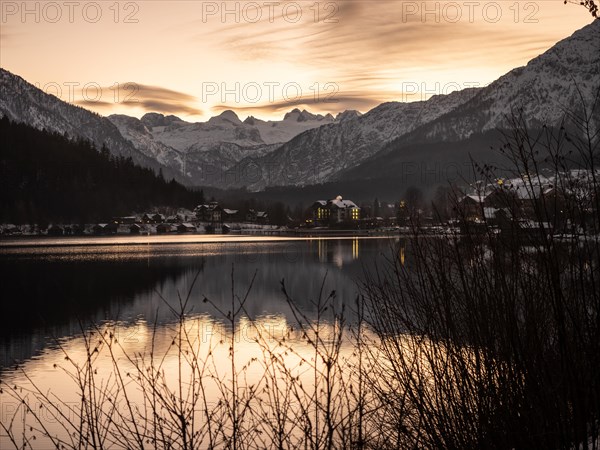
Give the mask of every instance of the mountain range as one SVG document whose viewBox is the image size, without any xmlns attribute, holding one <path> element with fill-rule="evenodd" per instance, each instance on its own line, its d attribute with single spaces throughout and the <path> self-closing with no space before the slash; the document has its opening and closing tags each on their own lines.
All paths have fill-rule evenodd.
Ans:
<svg viewBox="0 0 600 450">
<path fill-rule="evenodd" d="M 600 86 L 600 21 L 596 20 L 533 59 L 525 66 L 514 69 L 485 87 L 467 89 L 444 95 L 435 95 L 426 101 L 384 103 L 363 114 L 356 111 L 345 111 L 336 116 L 315 114 L 295 108 L 278 121 L 264 121 L 250 116 L 243 121 L 232 111 L 227 110 L 205 122 L 190 123 L 176 116 L 149 112 L 140 119 L 124 115 L 102 116 L 62 101 L 41 91 L 18 76 L 0 68 L 0 116 L 41 129 L 91 141 L 98 148 L 105 146 L 115 155 L 131 157 L 136 164 L 152 168 L 189 185 L 247 189 L 253 191 L 282 186 L 305 186 L 323 183 L 347 183 L 359 180 L 391 179 L 400 187 L 408 182 L 404 177 L 408 170 L 432 173 L 442 166 L 466 164 L 471 157 L 488 159 L 490 144 L 498 139 L 495 130 L 506 128 L 506 117 L 519 107 L 532 127 L 559 126 L 566 112 L 580 108 L 582 100 L 593 100 Z M 600 117 L 595 122 L 600 128 Z"/>
<path fill-rule="evenodd" d="M 0 68 L 0 117 L 6 116 L 13 122 L 26 124 L 40 130 L 44 130 L 61 134 L 73 139 L 83 139 L 92 142 L 98 150 L 105 146 L 116 156 L 131 157 L 136 164 L 157 170 L 162 168 L 164 175 L 182 179 L 178 172 L 150 157 L 136 149 L 132 142 L 125 138 L 114 124 L 107 118 L 80 107 L 67 103 L 52 95 L 44 92 L 18 76 Z"/>
<path fill-rule="evenodd" d="M 522 67 L 516 68 L 485 87 L 468 89 L 446 95 L 434 96 L 423 102 L 382 104 L 362 116 L 341 124 L 328 125 L 303 133 L 274 151 L 260 158 L 243 160 L 233 171 L 244 174 L 243 166 L 252 166 L 263 169 L 253 171 L 254 180 L 242 179 L 239 184 L 255 189 L 271 186 L 314 184 L 341 180 L 374 179 L 385 177 L 403 177 L 408 172 L 421 171 L 432 172 L 451 165 L 462 167 L 469 163 L 471 156 L 483 159 L 490 158 L 489 145 L 498 143 L 499 134 L 493 131 L 505 128 L 511 112 L 521 109 L 531 128 L 543 125 L 559 126 L 566 112 L 580 109 L 582 98 L 592 103 L 600 88 L 600 21 L 596 20 L 554 46 Z M 596 122 L 600 127 L 600 117 Z"/>
<path fill-rule="evenodd" d="M 244 158 L 263 156 L 302 132 L 336 121 L 332 115 L 316 115 L 304 110 L 294 109 L 286 114 L 282 121 L 264 121 L 250 116 L 242 122 L 234 111 L 227 110 L 205 122 L 191 123 L 172 115 L 166 116 L 156 113 L 149 113 L 139 119 L 124 115 L 112 115 L 108 118 L 133 145 L 139 151 L 163 164 L 178 170 L 195 183 L 200 184 L 212 174 L 228 169 Z M 345 114 L 340 120 L 349 115 Z"/>
</svg>

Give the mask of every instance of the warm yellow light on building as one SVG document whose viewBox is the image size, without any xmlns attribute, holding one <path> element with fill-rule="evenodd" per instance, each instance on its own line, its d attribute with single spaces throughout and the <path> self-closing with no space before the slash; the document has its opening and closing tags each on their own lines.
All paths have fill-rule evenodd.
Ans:
<svg viewBox="0 0 600 450">
<path fill-rule="evenodd" d="M 326 208 L 318 208 L 317 211 L 317 219 L 319 219 L 320 220 L 329 218 L 329 210 Z"/>
</svg>

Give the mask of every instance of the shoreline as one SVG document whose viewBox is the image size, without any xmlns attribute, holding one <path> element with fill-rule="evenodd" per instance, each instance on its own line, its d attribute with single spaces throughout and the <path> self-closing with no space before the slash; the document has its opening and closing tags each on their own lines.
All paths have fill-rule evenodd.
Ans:
<svg viewBox="0 0 600 450">
<path fill-rule="evenodd" d="M 313 240 L 341 240 L 364 239 L 387 239 L 402 236 L 396 233 L 345 234 L 325 235 L 305 234 L 265 235 L 257 234 L 213 234 L 139 235 L 86 236 L 67 236 L 59 237 L 37 236 L 16 236 L 0 238 L 0 249 L 43 247 L 69 247 L 82 246 L 91 247 L 96 246 L 100 247 L 124 245 L 134 245 L 138 246 L 149 245 L 215 244 L 220 243 L 287 242 Z"/>
</svg>

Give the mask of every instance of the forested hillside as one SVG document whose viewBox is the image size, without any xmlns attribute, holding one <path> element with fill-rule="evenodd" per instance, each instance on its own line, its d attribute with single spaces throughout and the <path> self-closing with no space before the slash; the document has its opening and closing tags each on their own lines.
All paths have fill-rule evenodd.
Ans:
<svg viewBox="0 0 600 450">
<path fill-rule="evenodd" d="M 190 190 L 174 181 L 166 181 L 161 174 L 156 174 L 150 169 L 137 167 L 130 158 L 112 156 L 107 148 L 97 150 L 90 142 L 81 140 L 75 141 L 58 134 L 38 130 L 23 124 L 14 124 L 5 117 L 0 120 L 0 222 L 23 224 L 35 223 L 42 224 L 54 221 L 87 223 L 163 205 L 187 207 L 192 207 L 201 201 L 201 193 Z"/>
</svg>

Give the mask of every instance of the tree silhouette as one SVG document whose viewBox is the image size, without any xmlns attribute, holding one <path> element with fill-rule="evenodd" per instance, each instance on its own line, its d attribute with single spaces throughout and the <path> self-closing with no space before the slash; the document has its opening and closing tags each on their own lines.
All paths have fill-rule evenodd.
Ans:
<svg viewBox="0 0 600 450">
<path fill-rule="evenodd" d="M 580 5 L 585 7 L 595 19 L 600 19 L 599 11 L 599 7 L 595 0 L 564 0 L 564 4 L 571 3 Z"/>
<path fill-rule="evenodd" d="M 86 223 L 107 220 L 115 216 L 141 212 L 153 206 L 172 206 L 192 208 L 203 200 L 203 193 L 191 190 L 173 181 L 168 182 L 149 169 L 136 166 L 131 158 L 111 155 L 106 146 L 97 151 L 90 142 L 83 140 L 70 140 L 60 134 L 37 130 L 26 125 L 12 123 L 5 117 L 0 120 L 0 178 L 2 185 L 0 192 L 0 221 L 7 223 L 28 224 L 50 222 L 63 222 Z"/>
</svg>

